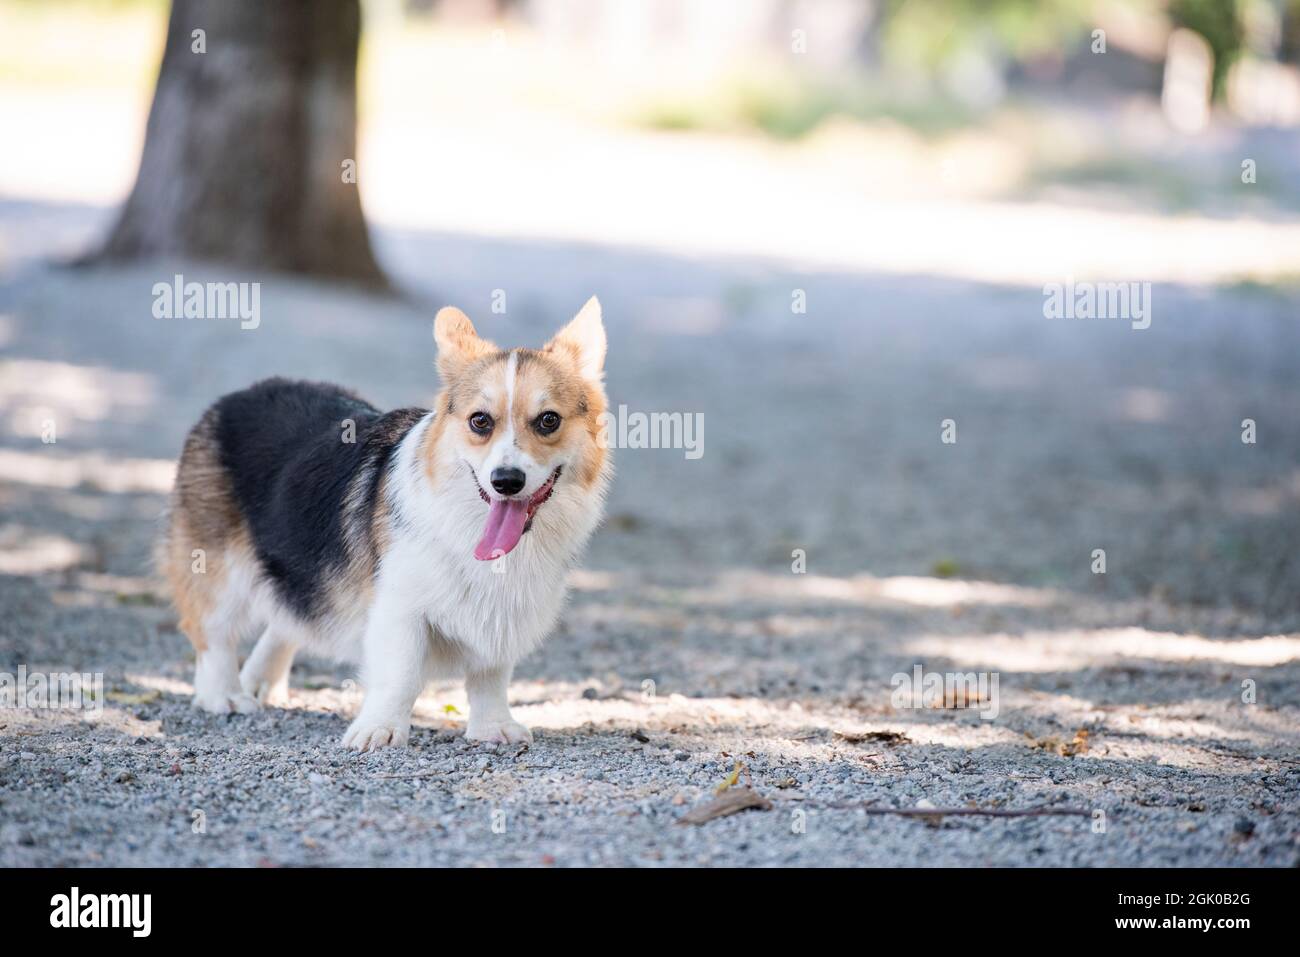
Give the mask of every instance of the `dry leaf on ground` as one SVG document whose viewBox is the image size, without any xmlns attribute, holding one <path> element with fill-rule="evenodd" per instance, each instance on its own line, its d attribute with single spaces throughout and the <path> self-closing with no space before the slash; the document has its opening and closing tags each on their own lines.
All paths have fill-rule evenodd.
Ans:
<svg viewBox="0 0 1300 957">
<path fill-rule="evenodd" d="M 1030 739 L 1030 746 L 1036 749 L 1053 751 L 1062 757 L 1072 757 L 1088 751 L 1090 746 L 1090 732 L 1086 729 L 1080 727 L 1075 733 L 1073 738 L 1069 742 L 1056 737 L 1035 738 L 1031 735 L 1026 734 Z"/>
<path fill-rule="evenodd" d="M 749 787 L 736 787 L 729 789 L 716 798 L 705 804 L 695 808 L 678 818 L 676 823 L 700 825 L 717 818 L 727 816 L 749 809 L 771 810 L 772 803 Z"/>
</svg>

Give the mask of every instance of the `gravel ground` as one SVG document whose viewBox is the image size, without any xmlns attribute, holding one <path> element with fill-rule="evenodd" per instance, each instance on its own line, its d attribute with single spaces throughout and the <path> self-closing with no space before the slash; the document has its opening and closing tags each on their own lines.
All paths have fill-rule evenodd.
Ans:
<svg viewBox="0 0 1300 957">
<path fill-rule="evenodd" d="M 1293 866 L 1300 862 L 1300 417 L 1300 298 L 1264 287 L 1156 287 L 1153 326 L 1043 319 L 1041 290 L 903 277 L 809 273 L 766 262 L 685 260 L 630 250 L 384 232 L 380 248 L 413 297 L 382 301 L 321 285 L 263 277 L 261 326 L 150 317 L 153 282 L 227 277 L 186 263 L 84 273 L 41 266 L 37 257 L 82 243 L 102 222 L 101 212 L 0 202 L 11 259 L 0 297 L 0 670 L 103 672 L 108 699 L 101 714 L 0 711 L 0 865 L 1190 865 Z M 385 406 L 428 401 L 435 389 L 430 316 L 441 302 L 461 304 L 496 341 L 535 345 L 595 291 L 610 325 L 610 397 L 634 410 L 703 412 L 705 455 L 692 461 L 679 450 L 621 450 L 606 526 L 597 534 L 558 633 L 519 669 L 511 705 L 537 738 L 529 749 L 468 745 L 461 688 L 436 685 L 421 699 L 410 749 L 358 756 L 336 746 L 361 697 L 347 669 L 320 660 L 295 663 L 290 708 L 218 719 L 189 709 L 190 651 L 147 568 L 168 463 L 193 419 L 215 396 L 273 373 L 340 380 Z M 919 664 L 934 672 L 996 672 L 998 717 L 984 721 L 974 708 L 896 708 L 890 678 Z M 695 826 L 676 823 L 737 769 L 771 805 Z M 856 806 L 1080 809 L 1086 816 L 908 818 L 865 815 Z M 36 423 L 54 417 L 59 441 L 42 445 Z M 790 314 L 791 290 L 807 291 L 808 314 Z M 494 288 L 507 291 L 507 314 L 488 312 Z M 943 418 L 957 420 L 957 444 L 939 441 Z M 1242 419 L 1256 419 L 1258 443 L 1240 442 Z M 1106 549 L 1106 574 L 1090 569 L 1096 548 Z"/>
</svg>

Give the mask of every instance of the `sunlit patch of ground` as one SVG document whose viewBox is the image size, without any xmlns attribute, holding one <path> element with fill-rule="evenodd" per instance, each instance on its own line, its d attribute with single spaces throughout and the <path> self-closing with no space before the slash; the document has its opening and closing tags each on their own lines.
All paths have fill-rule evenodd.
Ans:
<svg viewBox="0 0 1300 957">
<path fill-rule="evenodd" d="M 5 448 L 0 451 L 0 477 L 7 481 L 38 485 L 59 489 L 73 489 L 86 485 L 110 492 L 165 492 L 170 490 L 175 472 L 175 463 L 167 460 L 121 458 L 97 453 L 78 454 L 59 451 L 25 452 Z"/>
</svg>

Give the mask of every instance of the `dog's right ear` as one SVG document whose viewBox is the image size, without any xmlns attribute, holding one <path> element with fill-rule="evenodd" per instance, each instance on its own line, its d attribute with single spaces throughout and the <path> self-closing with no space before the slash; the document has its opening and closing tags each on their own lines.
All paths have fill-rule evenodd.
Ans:
<svg viewBox="0 0 1300 957">
<path fill-rule="evenodd" d="M 479 337 L 470 319 L 459 309 L 449 306 L 443 308 L 437 313 L 434 324 L 434 336 L 438 349 L 437 365 L 439 373 L 444 382 L 454 377 L 460 371 L 478 359 L 497 351 L 497 347 L 489 341 Z"/>
</svg>

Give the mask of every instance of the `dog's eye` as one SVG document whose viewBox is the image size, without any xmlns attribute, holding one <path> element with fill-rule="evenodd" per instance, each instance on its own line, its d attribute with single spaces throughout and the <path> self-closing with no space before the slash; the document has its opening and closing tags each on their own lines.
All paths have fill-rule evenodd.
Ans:
<svg viewBox="0 0 1300 957">
<path fill-rule="evenodd" d="M 492 430 L 494 423 L 492 417 L 484 412 L 477 412 L 470 416 L 468 421 L 471 430 L 480 435 L 486 435 Z"/>
<path fill-rule="evenodd" d="M 556 431 L 559 427 L 561 423 L 561 417 L 556 413 L 552 411 L 546 411 L 539 416 L 534 425 L 541 434 L 550 434 Z"/>
</svg>

